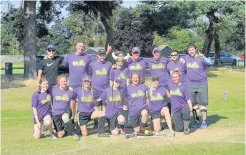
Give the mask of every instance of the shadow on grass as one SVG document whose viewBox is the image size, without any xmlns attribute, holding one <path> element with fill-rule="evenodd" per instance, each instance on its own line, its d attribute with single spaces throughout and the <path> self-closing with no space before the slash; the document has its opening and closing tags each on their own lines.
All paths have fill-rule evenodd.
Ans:
<svg viewBox="0 0 246 155">
<path fill-rule="evenodd" d="M 228 117 L 221 116 L 217 115 L 210 115 L 212 116 L 207 116 L 207 122 L 208 126 L 209 126 L 216 123 L 222 119 L 228 119 Z"/>
</svg>

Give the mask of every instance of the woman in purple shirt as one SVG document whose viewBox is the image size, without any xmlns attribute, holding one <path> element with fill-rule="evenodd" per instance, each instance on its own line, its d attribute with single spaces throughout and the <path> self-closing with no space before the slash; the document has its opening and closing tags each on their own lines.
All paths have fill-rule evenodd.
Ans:
<svg viewBox="0 0 246 155">
<path fill-rule="evenodd" d="M 165 87 L 163 87 L 159 86 L 159 77 L 153 77 L 152 79 L 152 83 L 151 87 L 147 90 L 147 93 L 149 108 L 150 113 L 153 124 L 154 131 L 159 132 L 161 131 L 161 116 L 165 116 L 166 121 L 170 131 L 170 133 L 174 134 L 174 132 L 172 128 L 171 117 L 169 111 L 169 109 L 165 100 L 166 93 L 167 91 Z"/>
<path fill-rule="evenodd" d="M 130 77 L 130 82 L 129 80 L 130 85 L 127 87 L 128 101 L 128 106 L 130 118 L 131 125 L 133 126 L 135 134 L 136 133 L 140 131 L 140 121 L 141 119 L 142 124 L 141 126 L 144 127 L 148 126 L 147 125 L 148 117 L 148 106 L 146 102 L 146 93 L 147 87 L 145 84 L 141 84 L 141 79 L 139 73 L 135 72 L 133 72 Z"/>
<path fill-rule="evenodd" d="M 192 104 L 189 96 L 188 89 L 184 83 L 181 83 L 180 74 L 181 73 L 177 70 L 174 70 L 172 74 L 172 82 L 171 80 L 168 86 L 170 90 L 171 91 L 167 93 L 170 98 L 171 103 L 172 117 L 175 126 L 175 130 L 178 132 L 184 131 L 184 134 L 189 134 L 190 130 L 189 127 L 190 117 L 190 113 L 192 110 Z"/>
<path fill-rule="evenodd" d="M 91 84 L 91 78 L 87 77 L 89 76 L 84 76 L 82 86 L 75 89 L 76 96 L 76 100 L 78 103 L 78 107 L 77 109 L 78 113 L 78 117 L 79 121 L 78 122 L 80 126 L 80 131 L 81 129 L 82 136 L 88 136 L 87 124 L 90 120 L 97 119 L 104 116 L 105 114 L 105 112 L 101 111 L 99 111 L 97 106 L 95 106 L 95 101 L 93 97 L 93 92 Z"/>
<path fill-rule="evenodd" d="M 119 129 L 120 127 L 121 134 L 124 134 L 124 130 L 125 118 L 123 114 L 123 107 L 127 108 L 127 100 L 126 96 L 127 96 L 125 88 L 121 88 L 120 85 L 121 81 L 120 77 L 116 77 L 113 81 L 113 84 L 104 91 L 100 97 L 101 100 L 102 98 L 103 104 L 103 110 L 104 108 L 106 118 L 107 118 L 110 125 L 110 130 L 113 135 L 118 135 L 119 133 Z M 119 128 L 118 127 L 119 124 Z"/>
<path fill-rule="evenodd" d="M 59 138 L 63 137 L 65 134 L 64 128 L 65 126 L 71 131 L 74 136 L 75 141 L 76 140 L 79 140 L 79 136 L 75 133 L 74 129 L 74 125 L 70 118 L 71 118 L 72 114 L 72 108 L 74 104 L 76 96 L 74 92 L 69 90 L 68 87 L 67 83 L 68 79 L 66 75 L 61 75 L 57 77 L 57 86 L 52 88 L 51 92 L 52 98 L 52 105 L 53 103 L 52 110 L 52 114 L 54 122 L 55 127 Z"/>
<path fill-rule="evenodd" d="M 39 82 L 39 88 L 32 96 L 32 101 L 33 115 L 34 127 L 34 131 L 33 135 L 35 139 L 40 139 L 41 137 L 41 130 L 43 125 L 49 129 L 50 133 L 51 138 L 56 139 L 56 137 L 53 131 L 52 125 L 51 110 L 51 96 L 48 91 L 49 85 L 47 80 L 43 77 Z"/>
</svg>

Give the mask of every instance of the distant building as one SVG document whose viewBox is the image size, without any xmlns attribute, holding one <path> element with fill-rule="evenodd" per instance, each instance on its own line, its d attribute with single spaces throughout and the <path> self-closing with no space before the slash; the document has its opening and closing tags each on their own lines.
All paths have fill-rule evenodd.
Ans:
<svg viewBox="0 0 246 155">
<path fill-rule="evenodd" d="M 160 50 L 162 56 L 165 57 L 169 57 L 170 56 L 172 51 L 173 51 L 173 49 L 167 45 L 161 45 L 157 48 L 160 48 L 161 52 Z"/>
<path fill-rule="evenodd" d="M 87 53 L 85 54 L 96 55 L 99 49 L 106 49 L 103 47 L 90 47 L 83 52 Z"/>
</svg>

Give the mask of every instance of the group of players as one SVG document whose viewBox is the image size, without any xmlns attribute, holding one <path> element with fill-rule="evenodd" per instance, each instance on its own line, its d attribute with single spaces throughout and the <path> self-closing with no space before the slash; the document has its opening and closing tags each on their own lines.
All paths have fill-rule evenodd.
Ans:
<svg viewBox="0 0 246 155">
<path fill-rule="evenodd" d="M 107 122 L 112 135 L 124 134 L 124 125 L 129 122 L 133 129 L 134 133 L 138 133 L 141 128 L 147 127 L 148 117 L 150 114 L 153 125 L 154 132 L 161 132 L 161 118 L 165 117 L 166 122 L 171 134 L 174 135 L 174 131 L 189 134 L 190 130 L 189 126 L 190 122 L 190 113 L 193 113 L 194 122 L 194 126 L 203 128 L 207 127 L 206 120 L 207 116 L 208 94 L 208 85 L 207 76 L 205 70 L 207 65 L 211 65 L 211 61 L 202 54 L 199 53 L 195 44 L 189 44 L 187 48 L 187 53 L 184 57 L 180 57 L 177 51 L 172 51 L 171 58 L 162 57 L 159 47 L 152 50 L 153 58 L 144 58 L 140 57 L 141 52 L 140 48 L 136 47 L 132 48 L 131 52 L 132 56 L 128 54 L 125 56 L 123 52 L 118 52 L 117 56 L 114 51 L 112 55 L 116 62 L 114 65 L 106 59 L 107 55 L 111 52 L 112 48 L 108 47 L 107 51 L 100 49 L 95 57 L 84 53 L 85 47 L 83 43 L 76 44 L 76 52 L 67 55 L 63 61 L 59 58 L 54 57 L 55 52 L 55 48 L 52 44 L 47 47 L 47 56 L 40 62 L 38 73 L 38 78 L 39 88 L 32 96 L 33 119 L 34 123 L 34 131 L 33 135 L 36 139 L 40 139 L 43 125 L 49 130 L 52 138 L 61 137 L 65 136 L 65 127 L 72 131 L 75 141 L 80 138 L 75 130 L 74 119 L 76 114 L 78 121 L 82 136 L 88 136 L 87 124 L 90 120 L 98 120 L 98 133 L 100 137 L 106 135 L 105 126 L 105 122 Z M 149 89 L 145 83 L 145 77 L 146 69 L 149 69 L 151 77 L 151 83 Z M 69 75 L 58 75 L 59 67 L 69 67 Z M 52 123 L 53 123 L 57 134 L 53 133 Z M 93 122 L 97 125 L 97 121 Z"/>
</svg>

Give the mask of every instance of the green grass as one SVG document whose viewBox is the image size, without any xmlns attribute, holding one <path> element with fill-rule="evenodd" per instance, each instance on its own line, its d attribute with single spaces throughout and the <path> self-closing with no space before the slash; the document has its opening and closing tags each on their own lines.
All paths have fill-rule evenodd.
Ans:
<svg viewBox="0 0 246 155">
<path fill-rule="evenodd" d="M 24 74 L 24 69 L 17 69 L 13 69 L 12 74 Z M 19 62 L 17 63 L 13 63 L 13 68 L 18 67 L 23 67 L 24 68 L 24 63 L 23 62 Z M 0 66 L 0 68 L 5 68 L 5 64 L 3 63 L 1 63 Z M 0 75 L 5 75 L 5 70 L 1 70 Z"/>
<path fill-rule="evenodd" d="M 76 142 L 73 141 L 73 137 L 67 137 L 55 140 L 48 138 L 44 138 L 40 140 L 35 140 L 32 136 L 32 131 L 33 125 L 31 116 L 32 114 L 32 110 L 30 106 L 30 98 L 36 87 L 33 85 L 26 87 L 1 90 L 2 96 L 2 117 L 1 121 L 2 129 L 2 146 L 1 153 L 4 154 L 62 154 L 113 154 L 151 154 L 155 155 L 159 154 L 176 155 L 209 155 L 213 154 L 220 155 L 230 154 L 237 155 L 243 155 L 245 147 L 245 133 L 244 129 L 245 125 L 245 107 L 244 72 L 239 70 L 235 70 L 228 68 L 223 68 L 216 71 L 209 71 L 209 103 L 208 119 L 209 127 L 205 130 L 199 129 L 190 135 L 186 136 L 181 133 L 177 133 L 175 137 L 142 138 L 128 139 L 127 140 L 122 136 L 106 138 L 100 138 L 93 134 L 87 137 L 83 137 L 80 141 Z M 228 100 L 224 100 L 224 90 L 228 90 Z"/>
</svg>

